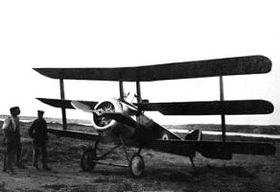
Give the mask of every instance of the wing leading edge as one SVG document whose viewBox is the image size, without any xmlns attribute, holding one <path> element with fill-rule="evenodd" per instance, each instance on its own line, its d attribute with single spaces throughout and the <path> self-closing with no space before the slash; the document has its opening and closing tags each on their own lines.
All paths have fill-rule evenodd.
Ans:
<svg viewBox="0 0 280 192">
<path fill-rule="evenodd" d="M 173 63 L 154 65 L 134 67 L 105 68 L 33 68 L 39 73 L 48 77 L 56 79 L 64 79 L 87 80 L 98 80 L 121 81 L 151 81 L 162 80 L 179 79 L 203 77 L 219 76 L 238 75 L 268 73 L 271 69 L 271 61 L 267 57 L 261 56 L 246 56 L 244 57 L 239 57 L 219 59 L 195 61 Z"/>
</svg>

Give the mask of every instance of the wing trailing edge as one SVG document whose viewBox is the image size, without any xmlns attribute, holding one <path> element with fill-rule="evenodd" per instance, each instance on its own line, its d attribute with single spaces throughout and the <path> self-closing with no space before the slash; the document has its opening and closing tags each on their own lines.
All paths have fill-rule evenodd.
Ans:
<svg viewBox="0 0 280 192">
<path fill-rule="evenodd" d="M 164 64 L 133 67 L 105 68 L 35 68 L 33 69 L 45 76 L 56 79 L 92 80 L 124 81 L 152 81 L 163 80 L 180 79 L 204 77 L 236 75 L 256 74 L 267 73 L 271 70 L 272 63 L 266 56 L 255 55 L 257 56 L 249 56 L 228 58 L 207 60 L 183 62 L 172 63 Z"/>
</svg>

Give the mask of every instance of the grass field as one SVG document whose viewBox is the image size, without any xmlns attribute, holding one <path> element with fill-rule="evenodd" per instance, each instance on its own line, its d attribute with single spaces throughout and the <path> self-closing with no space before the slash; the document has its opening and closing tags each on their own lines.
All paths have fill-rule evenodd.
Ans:
<svg viewBox="0 0 280 192">
<path fill-rule="evenodd" d="M 23 160 L 28 169 L 16 169 L 16 174 L 12 175 L 4 172 L 0 172 L 0 191 L 27 191 L 31 192 L 48 191 L 131 191 L 182 191 L 193 192 L 198 191 L 202 192 L 207 191 L 211 191 L 215 192 L 222 191 L 254 192 L 263 191 L 280 191 L 280 155 L 279 151 L 280 143 L 276 142 L 277 151 L 275 156 L 234 155 L 232 161 L 215 160 L 207 159 L 198 154 L 195 159 L 196 168 L 192 168 L 188 158 L 152 151 L 154 150 L 144 150 L 142 154 L 145 161 L 145 174 L 140 178 L 135 178 L 130 175 L 128 169 L 97 165 L 94 171 L 90 172 L 82 172 L 79 163 L 82 152 L 87 146 L 95 144 L 93 142 L 83 141 L 67 138 L 58 138 L 54 135 L 50 135 L 49 146 L 49 164 L 52 169 L 50 172 L 36 170 L 32 166 L 32 146 L 31 141 L 27 134 L 27 130 L 31 123 L 21 123 L 22 133 L 22 142 L 24 147 L 23 154 Z M 123 150 L 117 150 L 107 159 L 108 161 L 124 163 L 125 161 Z M 92 128 L 71 124 L 70 129 L 89 131 Z M 106 150 L 111 147 L 110 143 L 99 147 L 101 151 Z M 56 124 L 49 124 L 49 127 L 57 128 L 62 125 Z M 136 150 L 132 148 L 128 150 L 131 155 Z M 4 148 L 1 144 L 0 151 L 2 154 Z M 2 166 L 2 156 L 0 156 L 1 161 L 0 166 Z M 2 140 L 2 133 L 0 133 L 0 140 Z"/>
</svg>

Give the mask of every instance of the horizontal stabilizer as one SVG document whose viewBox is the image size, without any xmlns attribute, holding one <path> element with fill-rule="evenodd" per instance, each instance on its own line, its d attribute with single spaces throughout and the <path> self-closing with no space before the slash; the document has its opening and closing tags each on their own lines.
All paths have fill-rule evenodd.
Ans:
<svg viewBox="0 0 280 192">
<path fill-rule="evenodd" d="M 273 105 L 269 102 L 264 100 L 233 100 L 231 101 L 211 101 L 189 102 L 183 102 L 161 103 L 148 103 L 136 104 L 140 110 L 145 111 L 158 111 L 165 115 L 215 115 L 224 114 L 228 115 L 255 114 L 267 114 L 272 113 L 274 109 Z"/>
<path fill-rule="evenodd" d="M 63 100 L 57 99 L 41 98 L 36 98 L 40 101 L 46 104 L 54 107 L 58 107 L 60 108 L 64 107 L 70 109 L 75 109 L 72 104 L 72 100 Z M 76 101 L 74 102 L 79 102 L 83 104 L 92 107 L 90 108 L 94 108 L 94 107 L 97 103 L 98 102 L 90 101 Z"/>
<path fill-rule="evenodd" d="M 39 73 L 48 77 L 56 79 L 64 79 L 87 80 L 98 80 L 121 81 L 154 81 L 159 80 L 182 79 L 189 78 L 208 77 L 217 76 L 238 75 L 253 74 L 268 73 L 271 69 L 272 63 L 267 57 L 261 56 L 246 56 L 244 57 L 239 57 L 219 59 L 195 61 L 173 63 L 154 65 L 134 67 L 105 68 L 33 68 Z"/>
</svg>

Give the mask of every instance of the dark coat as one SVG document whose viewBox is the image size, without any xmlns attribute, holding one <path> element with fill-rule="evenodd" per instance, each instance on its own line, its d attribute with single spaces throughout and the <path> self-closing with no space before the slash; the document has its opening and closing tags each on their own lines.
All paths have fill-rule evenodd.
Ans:
<svg viewBox="0 0 280 192">
<path fill-rule="evenodd" d="M 28 131 L 30 137 L 34 139 L 34 141 L 43 142 L 47 140 L 48 140 L 47 129 L 47 124 L 45 120 L 43 119 L 36 119 L 32 124 Z"/>
</svg>

